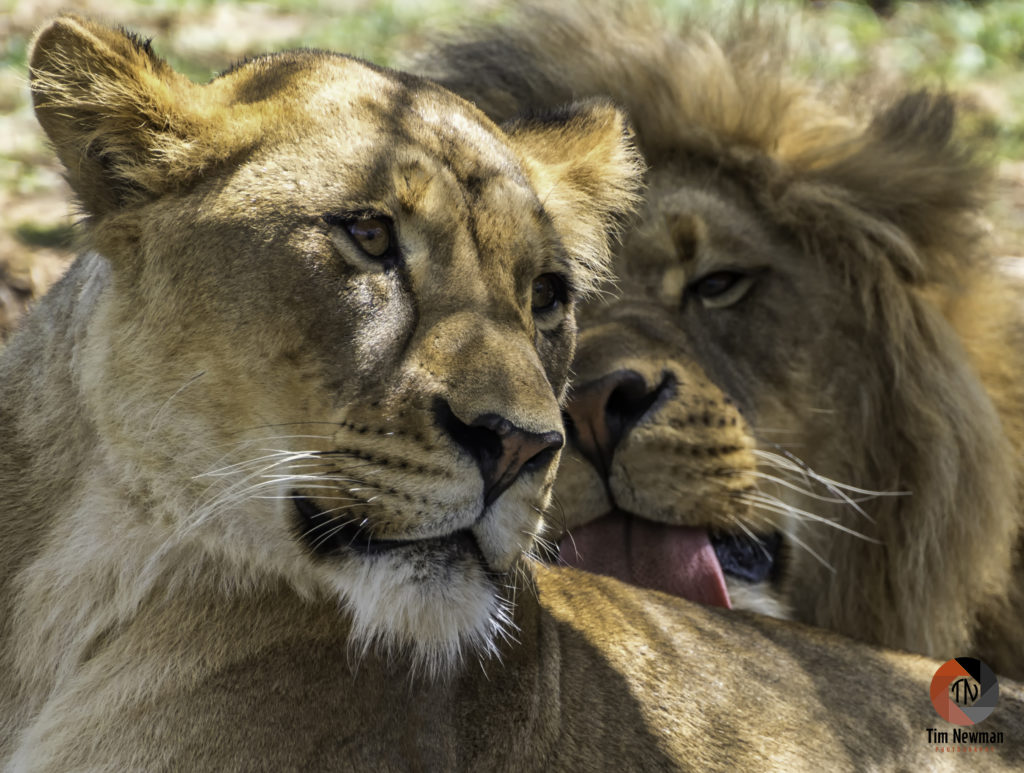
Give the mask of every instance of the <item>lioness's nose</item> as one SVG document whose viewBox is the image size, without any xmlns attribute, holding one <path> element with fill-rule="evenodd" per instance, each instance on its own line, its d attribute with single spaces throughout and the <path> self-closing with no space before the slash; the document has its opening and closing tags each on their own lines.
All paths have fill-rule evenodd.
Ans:
<svg viewBox="0 0 1024 773">
<path fill-rule="evenodd" d="M 604 477 L 608 477 L 615 450 L 622 439 L 642 418 L 664 392 L 670 388 L 671 381 L 668 377 L 651 390 L 640 373 L 630 370 L 619 370 L 573 389 L 567 409 L 574 431 L 574 438 L 581 452 L 598 470 Z"/>
<path fill-rule="evenodd" d="M 467 424 L 457 417 L 446 401 L 439 401 L 435 407 L 438 423 L 476 461 L 484 483 L 484 506 L 490 506 L 522 473 L 540 469 L 550 463 L 565 441 L 562 433 L 555 431 L 537 433 L 523 430 L 505 418 L 493 413 L 482 414 Z"/>
</svg>

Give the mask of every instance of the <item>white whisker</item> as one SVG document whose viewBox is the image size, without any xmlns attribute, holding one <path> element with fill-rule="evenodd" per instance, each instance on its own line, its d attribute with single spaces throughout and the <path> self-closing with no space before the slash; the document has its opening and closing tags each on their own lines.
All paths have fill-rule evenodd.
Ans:
<svg viewBox="0 0 1024 773">
<path fill-rule="evenodd" d="M 186 389 L 206 374 L 205 369 L 195 374 L 186 380 L 175 392 L 170 395 L 153 416 L 144 438 L 143 443 L 147 443 L 157 424 L 164 412 L 170 405 L 174 399 Z"/>
<path fill-rule="evenodd" d="M 769 481 L 807 497 L 822 502 L 834 504 L 849 504 L 859 513 L 870 520 L 869 516 L 859 507 L 857 503 L 868 501 L 874 498 L 865 496 L 860 498 L 829 496 L 821 495 L 802 487 L 791 481 L 757 470 L 750 474 L 760 479 Z"/>
<path fill-rule="evenodd" d="M 291 501 L 304 498 L 300 495 L 279 495 L 268 494 L 251 497 L 252 499 L 261 500 L 286 500 Z M 318 496 L 316 500 L 329 502 L 332 501 L 341 501 L 359 503 L 367 501 L 357 497 L 331 496 Z"/>
<path fill-rule="evenodd" d="M 337 534 L 357 521 L 357 517 L 345 520 L 341 520 L 337 525 L 333 525 L 333 521 L 338 519 L 332 519 L 332 528 L 317 539 L 311 546 L 315 549 L 319 548 L 331 539 Z M 312 537 L 314 531 L 322 527 L 318 526 L 306 531 L 302 536 L 303 538 Z M 367 520 L 363 519 L 358 531 L 361 531 Z"/>
<path fill-rule="evenodd" d="M 862 540 L 876 544 L 883 544 L 877 540 L 837 522 L 819 515 L 793 506 L 767 494 L 760 494 L 744 493 L 739 498 L 740 500 L 778 514 L 812 521 L 824 524 Z"/>
<path fill-rule="evenodd" d="M 770 462 L 781 468 L 788 469 L 811 478 L 825 486 L 871 497 L 884 497 L 907 496 L 913 493 L 908 491 L 876 491 L 838 482 L 815 471 L 788 451 L 784 451 L 784 456 L 759 449 L 753 449 L 753 454 Z"/>
<path fill-rule="evenodd" d="M 754 541 L 764 554 L 767 559 L 773 560 L 773 556 L 764 544 L 763 540 L 759 537 L 738 517 L 732 513 L 725 513 L 752 541 Z"/>
</svg>

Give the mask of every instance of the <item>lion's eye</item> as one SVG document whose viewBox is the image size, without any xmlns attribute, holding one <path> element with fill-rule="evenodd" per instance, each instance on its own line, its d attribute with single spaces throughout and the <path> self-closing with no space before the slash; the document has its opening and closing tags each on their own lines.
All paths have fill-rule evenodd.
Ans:
<svg viewBox="0 0 1024 773">
<path fill-rule="evenodd" d="M 692 285 L 693 292 L 702 299 L 712 299 L 722 296 L 735 285 L 742 275 L 729 271 L 718 271 L 700 279 Z"/>
<path fill-rule="evenodd" d="M 723 308 L 738 302 L 747 292 L 755 280 L 753 275 L 735 271 L 725 270 L 719 270 L 701 277 L 692 282 L 687 289 L 688 293 L 698 298 L 706 308 Z"/>
<path fill-rule="evenodd" d="M 549 273 L 541 275 L 534 279 L 532 286 L 532 293 L 531 306 L 534 314 L 544 314 L 555 310 L 558 306 L 566 301 L 567 294 L 564 280 L 556 274 Z"/>
<path fill-rule="evenodd" d="M 348 233 L 360 248 L 370 257 L 379 258 L 389 254 L 393 243 L 392 224 L 389 219 L 381 217 L 368 217 L 351 220 L 345 226 Z"/>
</svg>

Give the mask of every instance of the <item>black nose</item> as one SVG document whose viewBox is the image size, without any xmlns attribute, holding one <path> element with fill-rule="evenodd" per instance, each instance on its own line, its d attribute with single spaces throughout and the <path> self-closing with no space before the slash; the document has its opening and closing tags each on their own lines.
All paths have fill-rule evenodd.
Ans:
<svg viewBox="0 0 1024 773">
<path fill-rule="evenodd" d="M 562 433 L 555 431 L 536 433 L 523 430 L 504 417 L 491 413 L 480 415 L 467 424 L 457 417 L 446 401 L 440 399 L 434 407 L 438 423 L 476 462 L 484 482 L 484 505 L 489 507 L 522 473 L 540 469 L 548 465 L 565 442 Z"/>
<path fill-rule="evenodd" d="M 607 478 L 615 450 L 623 438 L 676 382 L 668 375 L 655 388 L 649 388 L 644 378 L 637 372 L 630 370 L 618 370 L 573 389 L 567 409 L 574 431 L 574 438 L 582 454 Z"/>
</svg>

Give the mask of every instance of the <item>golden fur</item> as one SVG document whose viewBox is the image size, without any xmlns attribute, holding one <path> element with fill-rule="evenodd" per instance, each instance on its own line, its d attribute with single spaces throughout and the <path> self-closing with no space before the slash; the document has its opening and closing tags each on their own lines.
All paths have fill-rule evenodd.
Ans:
<svg viewBox="0 0 1024 773">
<path fill-rule="evenodd" d="M 430 83 L 326 53 L 295 52 L 255 58 L 203 87 L 186 82 L 131 36 L 66 15 L 38 33 L 30 61 L 36 109 L 88 213 L 85 252 L 9 343 L 0 362 L 0 766 L 11 771 L 487 770 L 708 769 L 952 769 L 976 760 L 935 750 L 925 730 L 938 724 L 927 693 L 936 662 L 876 650 L 774 620 L 728 615 L 584 573 L 538 567 L 526 561 L 548 499 L 562 428 L 559 410 L 574 341 L 573 300 L 603 269 L 607 224 L 629 204 L 638 174 L 622 116 L 600 101 L 498 128 L 472 107 Z M 1024 689 L 1006 681 L 986 730 L 1005 737 L 981 761 L 992 769 L 1019 769 L 1024 757 Z"/>
<path fill-rule="evenodd" d="M 628 110 L 650 169 L 646 207 L 616 257 L 616 289 L 580 311 L 581 338 L 574 367 L 575 452 L 564 458 L 555 492 L 570 529 L 615 509 L 666 524 L 706 527 L 717 532 L 785 533 L 782 572 L 770 589 L 733 585 L 733 601 L 833 629 L 875 643 L 945 658 L 975 653 L 1004 673 L 1024 677 L 1024 562 L 1021 541 L 1024 440 L 1024 288 L 986 255 L 977 217 L 987 192 L 987 166 L 956 138 L 953 101 L 943 94 L 912 93 L 863 111 L 834 105 L 787 71 L 785 47 L 770 22 L 739 18 L 711 36 L 694 24 L 675 30 L 634 5 L 532 9 L 505 27 L 478 30 L 444 45 L 420 66 L 496 118 L 577 96 L 608 95 Z"/>
</svg>

